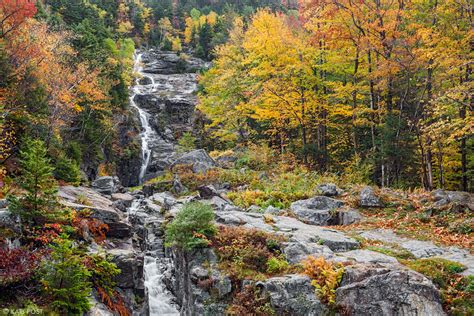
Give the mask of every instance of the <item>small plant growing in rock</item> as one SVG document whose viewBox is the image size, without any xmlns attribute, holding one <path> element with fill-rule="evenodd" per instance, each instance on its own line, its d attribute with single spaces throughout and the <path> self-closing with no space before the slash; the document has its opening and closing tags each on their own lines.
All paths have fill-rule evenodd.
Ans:
<svg viewBox="0 0 474 316">
<path fill-rule="evenodd" d="M 344 271 L 344 267 L 340 265 L 337 265 L 327 261 L 322 257 L 316 258 L 309 256 L 303 263 L 304 273 L 312 279 L 311 283 L 316 289 L 316 293 L 322 302 L 331 305 L 335 304 L 336 290 L 342 279 Z"/>
<path fill-rule="evenodd" d="M 210 243 L 210 238 L 212 238 L 216 232 L 216 228 L 213 222 L 214 220 L 214 214 L 211 206 L 198 202 L 192 202 L 185 205 L 181 211 L 177 215 L 175 219 L 166 227 L 165 240 L 165 245 L 168 247 L 176 246 L 185 250 L 189 250 L 194 248 L 207 247 Z"/>
<path fill-rule="evenodd" d="M 285 256 L 281 256 L 277 257 L 271 257 L 267 262 L 267 272 L 270 274 L 274 274 L 283 272 L 287 270 L 290 266 L 288 262 L 284 257 Z"/>
</svg>

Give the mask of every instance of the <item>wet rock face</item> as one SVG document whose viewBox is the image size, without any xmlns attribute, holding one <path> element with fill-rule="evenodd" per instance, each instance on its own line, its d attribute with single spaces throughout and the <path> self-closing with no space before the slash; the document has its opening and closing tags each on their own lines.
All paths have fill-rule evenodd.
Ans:
<svg viewBox="0 0 474 316">
<path fill-rule="evenodd" d="M 141 142 L 139 134 L 141 129 L 138 114 L 136 111 L 130 111 L 124 115 L 116 115 L 116 120 L 119 122 L 116 129 L 117 131 L 117 147 L 120 148 L 116 162 L 116 171 L 122 185 L 126 187 L 135 186 L 139 184 L 138 176 L 140 171 L 141 161 Z"/>
<path fill-rule="evenodd" d="M 145 180 L 157 176 L 161 172 L 169 168 L 176 155 L 175 144 L 184 132 L 189 132 L 193 130 L 197 100 L 195 93 L 197 89 L 197 78 L 196 71 L 210 65 L 197 58 L 182 58 L 173 52 L 164 52 L 151 50 L 142 53 L 141 61 L 143 65 L 142 73 L 144 78 L 139 80 L 139 85 L 134 88 L 136 93 L 133 100 L 138 107 L 146 112 L 148 123 L 153 131 L 152 136 L 148 140 L 148 146 L 151 150 L 151 156 L 145 176 Z"/>
<path fill-rule="evenodd" d="M 209 63 L 205 62 L 201 59 L 190 57 L 184 58 L 180 58 L 176 53 L 172 52 L 161 51 L 155 50 L 150 50 L 143 55 L 143 60 L 145 64 L 144 70 L 148 73 L 155 74 L 165 74 L 188 73 L 192 73 L 196 72 L 201 69 L 209 67 Z"/>
<path fill-rule="evenodd" d="M 410 270 L 400 269 L 394 269 L 374 266 L 360 265 L 347 267 L 340 287 L 336 291 L 336 303 L 346 311 L 349 315 L 385 315 L 389 316 L 402 315 L 429 315 L 436 316 L 445 314 L 442 308 L 441 301 L 438 290 L 430 281 L 420 274 Z"/>
</svg>

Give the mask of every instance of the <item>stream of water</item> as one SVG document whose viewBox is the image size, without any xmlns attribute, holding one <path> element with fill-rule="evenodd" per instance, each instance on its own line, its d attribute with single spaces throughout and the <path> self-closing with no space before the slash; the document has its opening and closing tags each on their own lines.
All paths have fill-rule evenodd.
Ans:
<svg viewBox="0 0 474 316">
<path fill-rule="evenodd" d="M 151 156 L 151 152 L 150 143 L 155 133 L 153 129 L 149 123 L 149 114 L 144 110 L 139 107 L 136 103 L 134 99 L 136 95 L 141 93 L 145 90 L 149 88 L 153 88 L 155 84 L 154 78 L 150 75 L 143 72 L 142 61 L 142 53 L 135 54 L 134 67 L 134 71 L 140 75 L 135 81 L 135 84 L 132 89 L 132 93 L 130 97 L 130 105 L 135 108 L 138 112 L 142 128 L 141 137 L 142 144 L 141 148 L 142 152 L 142 162 L 139 175 L 139 184 L 142 184 L 150 161 Z M 148 79 L 149 84 L 144 85 L 140 84 L 141 77 L 149 78 Z"/>
<path fill-rule="evenodd" d="M 180 315 L 177 305 L 173 303 L 173 296 L 166 287 L 163 281 L 164 275 L 170 267 L 169 259 L 165 257 L 162 238 L 156 234 L 160 230 L 162 220 L 160 214 L 150 214 L 145 218 L 146 236 L 145 241 L 146 247 L 146 251 L 144 259 L 144 282 L 148 304 L 148 315 L 153 316 L 176 315 Z M 144 179 L 152 154 L 150 143 L 158 137 L 157 133 L 154 131 L 149 122 L 150 116 L 146 111 L 138 106 L 134 99 L 136 95 L 144 93 L 152 93 L 155 83 L 153 76 L 148 74 L 143 71 L 142 60 L 142 53 L 135 54 L 134 71 L 140 75 L 136 80 L 130 98 L 130 105 L 135 108 L 138 112 L 142 128 L 141 134 L 142 148 L 142 162 L 140 170 L 139 179 L 140 184 L 143 183 Z M 132 205 L 128 210 L 129 214 L 133 214 L 140 210 L 142 199 L 135 199 Z M 144 84 L 140 84 L 142 77 L 148 79 Z"/>
</svg>

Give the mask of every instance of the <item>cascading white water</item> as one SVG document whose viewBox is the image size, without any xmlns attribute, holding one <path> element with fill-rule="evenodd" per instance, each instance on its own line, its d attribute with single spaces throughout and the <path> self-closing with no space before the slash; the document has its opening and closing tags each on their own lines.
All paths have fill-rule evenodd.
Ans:
<svg viewBox="0 0 474 316">
<path fill-rule="evenodd" d="M 173 303 L 173 296 L 166 287 L 163 281 L 164 275 L 170 266 L 169 259 L 164 257 L 162 240 L 155 233 L 161 225 L 161 219 L 151 214 L 145 220 L 144 226 L 147 228 L 147 234 L 145 240 L 146 246 L 146 250 L 144 258 L 144 282 L 148 305 L 148 315 L 153 316 L 176 316 L 180 315 L 177 305 Z M 128 215 L 134 214 L 140 209 L 141 199 L 135 199 L 129 209 Z"/>
<path fill-rule="evenodd" d="M 152 89 L 155 83 L 153 77 L 143 72 L 143 68 L 141 64 L 142 54 L 140 53 L 134 55 L 134 71 L 140 75 L 140 76 L 148 78 L 152 84 L 146 85 L 140 85 L 140 78 L 136 78 L 134 87 L 132 89 L 132 93 L 130 97 L 130 105 L 137 109 L 142 127 L 142 131 L 140 135 L 142 142 L 142 162 L 139 175 L 139 183 L 142 184 L 151 157 L 151 153 L 150 142 L 152 138 L 155 133 L 149 123 L 149 114 L 144 110 L 139 107 L 136 103 L 134 99 L 136 95 L 142 93 L 145 87 L 151 85 Z"/>
</svg>

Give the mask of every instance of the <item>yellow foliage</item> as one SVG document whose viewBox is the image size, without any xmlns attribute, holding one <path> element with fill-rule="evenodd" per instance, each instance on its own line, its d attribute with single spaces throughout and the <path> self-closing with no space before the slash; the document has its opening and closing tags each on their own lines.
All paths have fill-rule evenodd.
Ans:
<svg viewBox="0 0 474 316">
<path fill-rule="evenodd" d="M 335 300 L 336 290 L 342 280 L 344 272 L 344 266 L 326 261 L 323 257 L 315 258 L 310 256 L 303 262 L 304 274 L 305 274 L 312 279 L 311 283 L 316 289 L 316 293 L 321 300 L 321 301 L 330 305 L 335 304 Z"/>
</svg>

